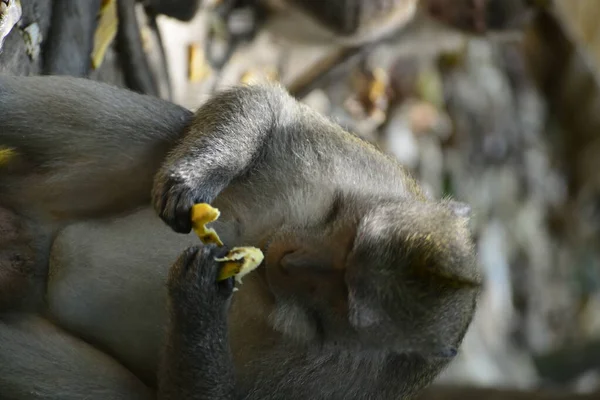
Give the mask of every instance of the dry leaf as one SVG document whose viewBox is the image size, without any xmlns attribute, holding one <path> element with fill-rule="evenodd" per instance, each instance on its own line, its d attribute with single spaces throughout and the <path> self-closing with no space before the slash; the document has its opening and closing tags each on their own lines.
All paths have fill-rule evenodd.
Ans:
<svg viewBox="0 0 600 400">
<path fill-rule="evenodd" d="M 92 68 L 97 69 L 100 67 L 103 61 L 107 50 L 116 37 L 118 26 L 118 18 L 116 6 L 116 0 L 103 0 L 99 13 L 99 18 L 97 27 L 94 36 L 94 46 L 91 57 Z"/>
<path fill-rule="evenodd" d="M 203 48 L 198 43 L 191 43 L 188 48 L 188 52 L 189 60 L 188 58 L 189 80 L 192 82 L 197 83 L 202 81 L 208 77 L 211 73 L 211 67 L 208 65 Z"/>
</svg>

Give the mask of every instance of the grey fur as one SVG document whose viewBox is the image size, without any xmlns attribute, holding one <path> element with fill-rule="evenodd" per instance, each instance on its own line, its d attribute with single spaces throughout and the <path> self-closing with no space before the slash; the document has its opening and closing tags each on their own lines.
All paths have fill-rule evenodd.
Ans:
<svg viewBox="0 0 600 400">
<path fill-rule="evenodd" d="M 157 213 L 178 232 L 189 232 L 190 206 L 200 202 L 211 202 L 236 223 L 235 235 L 226 237 L 231 245 L 262 244 L 267 253 L 266 279 L 276 300 L 276 325 L 289 339 L 251 363 L 251 379 L 243 373 L 237 378 L 242 399 L 405 398 L 433 378 L 456 351 L 472 318 L 481 278 L 475 264 L 474 252 L 467 225 L 468 209 L 453 202 L 430 201 L 397 162 L 294 100 L 279 86 L 235 87 L 216 95 L 200 109 L 185 136 L 169 155 L 156 178 L 153 194 Z M 290 248 L 297 256 L 286 264 L 287 273 L 318 283 L 321 278 L 346 286 L 348 310 L 331 310 L 329 294 L 336 289 L 318 287 L 309 293 L 303 286 L 296 291 L 277 276 L 283 259 L 269 258 L 270 247 L 297 241 Z M 335 252 L 346 253 L 342 274 L 333 273 Z M 331 238 L 342 237 L 345 231 L 354 235 L 337 249 Z M 218 371 L 203 371 L 211 376 L 231 376 L 231 370 L 224 368 Z M 347 373 L 359 365 L 359 374 Z M 274 388 L 272 382 L 284 382 Z"/>
<path fill-rule="evenodd" d="M 480 280 L 468 226 L 468 209 L 453 202 L 430 200 L 397 162 L 295 100 L 279 86 L 240 86 L 218 93 L 191 117 L 188 111 L 162 101 L 93 82 L 69 78 L 0 78 L 0 112 L 11 117 L 0 121 L 0 145 L 14 148 L 19 155 L 16 163 L 0 166 L 0 203 L 52 232 L 46 315 L 70 333 L 107 352 L 152 388 L 156 384 L 151 375 L 158 368 L 159 332 L 169 327 L 159 381 L 161 398 L 262 399 L 406 399 L 428 384 L 454 356 L 474 313 Z M 196 238 L 177 234 L 163 225 L 148 208 L 122 216 L 149 202 L 151 179 L 154 210 L 176 231 L 189 232 L 189 210 L 195 202 L 209 201 L 223 213 L 214 225 L 227 246 L 252 245 L 261 247 L 266 254 L 264 266 L 244 279 L 244 286 L 233 296 L 228 314 L 229 298 L 208 274 L 215 272 L 209 246 L 183 256 L 172 266 L 168 289 L 161 289 L 167 279 L 168 259 L 174 260 Z M 21 385 L 18 372 L 8 369 L 0 385 Z M 0 348 L 0 362 L 12 352 L 23 352 L 23 348 Z M 60 389 L 80 391 L 74 379 Z M 169 297 L 170 323 L 162 310 Z M 194 273 L 177 280 L 181 268 Z"/>
<path fill-rule="evenodd" d="M 39 205 L 44 213 L 60 215 L 60 219 L 86 218 L 101 213 L 112 213 L 143 205 L 148 201 L 153 174 L 168 151 L 192 117 L 191 111 L 154 97 L 141 95 L 105 84 L 84 79 L 56 76 L 19 77 L 0 74 L 0 146 L 14 148 L 22 157 L 24 175 L 13 170 L 0 170 L 0 201 L 18 207 L 25 204 L 27 208 Z M 27 173 L 33 167 L 36 174 Z M 157 115 L 153 119 L 147 115 Z"/>
</svg>

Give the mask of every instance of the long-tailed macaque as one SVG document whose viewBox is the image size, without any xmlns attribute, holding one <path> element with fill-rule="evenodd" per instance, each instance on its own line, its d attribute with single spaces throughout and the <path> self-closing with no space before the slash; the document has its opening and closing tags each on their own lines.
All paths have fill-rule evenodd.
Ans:
<svg viewBox="0 0 600 400">
<path fill-rule="evenodd" d="M 217 93 L 194 113 L 165 101 L 88 80 L 65 77 L 0 77 L 0 300 L 0 396 L 7 399 L 406 399 L 427 385 L 455 355 L 473 315 L 481 280 L 468 227 L 469 207 L 456 201 L 430 199 L 397 162 L 290 97 L 280 86 L 239 86 Z M 217 256 L 238 245 L 261 247 L 266 258 L 232 295 L 233 281 L 216 283 Z M 222 212 L 214 226 L 227 248 L 202 245 L 190 230 L 190 207 L 207 201 Z"/>
</svg>

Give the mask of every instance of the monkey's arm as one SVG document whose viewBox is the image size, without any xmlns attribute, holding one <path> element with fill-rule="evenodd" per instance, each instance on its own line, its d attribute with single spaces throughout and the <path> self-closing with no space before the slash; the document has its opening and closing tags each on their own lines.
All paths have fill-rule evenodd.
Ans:
<svg viewBox="0 0 600 400">
<path fill-rule="evenodd" d="M 240 86 L 218 93 L 199 109 L 188 131 L 183 139 L 170 154 L 156 176 L 152 194 L 154 207 L 161 218 L 178 233 L 189 233 L 191 229 L 190 210 L 195 203 L 211 203 L 228 184 L 248 171 L 261 156 L 261 151 L 272 132 L 285 132 L 296 116 L 298 106 L 294 101 L 281 87 L 273 85 L 258 86 Z"/>
<path fill-rule="evenodd" d="M 166 101 L 90 80 L 55 76 L 33 77 L 17 77 L 5 75 L 0 77 L 0 148 L 13 155 L 0 163 L 0 203 L 18 208 L 51 214 L 55 221 L 90 217 L 105 213 L 118 212 L 149 203 L 153 178 L 164 158 L 193 117 L 189 110 Z"/>
<path fill-rule="evenodd" d="M 190 247 L 179 258 L 171 268 L 168 281 L 170 320 L 165 348 L 159 368 L 158 383 L 158 399 L 233 400 L 235 396 L 233 361 L 229 347 L 227 317 L 233 286 L 233 278 L 228 279 L 224 282 L 217 282 L 219 267 L 215 259 L 227 254 L 227 250 L 213 245 Z"/>
</svg>

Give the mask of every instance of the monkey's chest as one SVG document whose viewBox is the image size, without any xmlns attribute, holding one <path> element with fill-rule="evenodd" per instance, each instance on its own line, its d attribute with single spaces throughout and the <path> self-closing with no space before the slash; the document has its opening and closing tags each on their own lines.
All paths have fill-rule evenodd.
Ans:
<svg viewBox="0 0 600 400">
<path fill-rule="evenodd" d="M 169 267 L 186 247 L 200 243 L 193 235 L 186 236 L 174 233 L 155 216 L 152 210 L 148 209 L 114 221 L 90 221 L 69 226 L 58 235 L 52 247 L 47 295 L 50 316 L 71 333 L 108 352 L 139 376 L 154 381 L 159 348 L 166 323 L 166 280 Z"/>
</svg>

